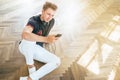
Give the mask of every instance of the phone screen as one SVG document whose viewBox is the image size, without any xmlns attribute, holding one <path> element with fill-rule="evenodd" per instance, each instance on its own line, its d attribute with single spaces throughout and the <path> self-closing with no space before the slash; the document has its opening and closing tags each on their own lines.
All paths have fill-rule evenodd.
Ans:
<svg viewBox="0 0 120 80">
<path fill-rule="evenodd" d="M 58 37 L 62 36 L 62 34 L 58 34 L 54 37 Z"/>
</svg>

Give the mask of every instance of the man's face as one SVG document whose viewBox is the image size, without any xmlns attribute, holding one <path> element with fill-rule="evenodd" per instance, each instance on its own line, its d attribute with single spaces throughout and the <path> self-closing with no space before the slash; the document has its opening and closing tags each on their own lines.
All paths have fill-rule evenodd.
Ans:
<svg viewBox="0 0 120 80">
<path fill-rule="evenodd" d="M 42 13 L 43 19 L 45 22 L 49 22 L 53 17 L 55 13 L 55 11 L 50 8 L 46 9 L 48 10 L 43 10 Z"/>
</svg>

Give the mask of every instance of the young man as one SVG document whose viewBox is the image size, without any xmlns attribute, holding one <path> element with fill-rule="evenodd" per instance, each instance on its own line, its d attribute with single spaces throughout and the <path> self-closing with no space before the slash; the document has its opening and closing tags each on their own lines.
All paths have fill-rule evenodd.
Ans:
<svg viewBox="0 0 120 80">
<path fill-rule="evenodd" d="M 60 64 L 60 58 L 55 55 L 54 54 L 49 52 L 45 49 L 43 47 L 43 43 L 52 43 L 54 42 L 59 38 L 54 36 L 56 35 L 48 35 L 50 31 L 54 24 L 54 17 L 53 19 L 56 9 L 57 11 L 57 6 L 55 4 L 48 2 L 47 2 L 43 5 L 43 9 L 41 14 L 36 16 L 31 17 L 29 20 L 22 33 L 22 39 L 23 39 L 20 44 L 19 47 L 20 52 L 24 55 L 26 60 L 26 64 L 28 65 L 29 76 L 25 77 L 20 77 L 20 80 L 38 80 L 44 76 L 57 68 Z M 37 70 L 36 69 L 34 65 L 34 60 L 35 60 L 46 63 L 46 64 Z"/>
</svg>

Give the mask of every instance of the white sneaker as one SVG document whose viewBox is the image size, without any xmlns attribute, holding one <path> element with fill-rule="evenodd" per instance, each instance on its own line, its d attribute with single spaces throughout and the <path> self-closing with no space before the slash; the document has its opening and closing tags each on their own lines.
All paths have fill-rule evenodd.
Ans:
<svg viewBox="0 0 120 80">
<path fill-rule="evenodd" d="M 28 77 L 26 76 L 24 77 L 20 77 L 20 80 L 27 80 Z M 38 78 L 37 80 L 39 80 Z"/>
<path fill-rule="evenodd" d="M 28 69 L 29 73 L 30 74 L 31 74 L 36 71 L 36 67 L 33 67 Z"/>
<path fill-rule="evenodd" d="M 20 77 L 20 80 L 27 80 L 28 77 L 26 76 L 24 77 Z"/>
</svg>

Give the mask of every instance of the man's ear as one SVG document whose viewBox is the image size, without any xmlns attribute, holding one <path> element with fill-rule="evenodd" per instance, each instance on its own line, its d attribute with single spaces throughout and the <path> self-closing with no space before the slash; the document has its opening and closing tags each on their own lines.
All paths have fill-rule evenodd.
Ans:
<svg viewBox="0 0 120 80">
<path fill-rule="evenodd" d="M 45 10 L 42 10 L 42 12 L 43 14 Z"/>
</svg>

